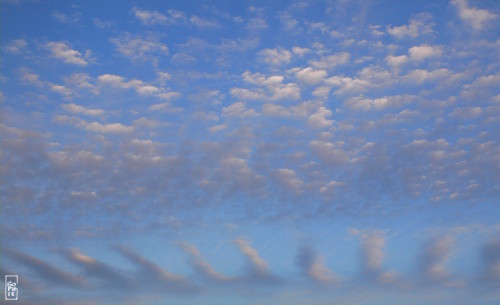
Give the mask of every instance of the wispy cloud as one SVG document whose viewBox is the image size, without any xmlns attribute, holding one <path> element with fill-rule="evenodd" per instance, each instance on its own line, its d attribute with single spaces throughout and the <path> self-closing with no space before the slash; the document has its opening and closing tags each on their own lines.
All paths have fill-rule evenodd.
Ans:
<svg viewBox="0 0 500 305">
<path fill-rule="evenodd" d="M 72 49 L 68 43 L 62 42 L 53 41 L 45 44 L 45 48 L 50 52 L 52 57 L 62 60 L 66 63 L 73 64 L 81 66 L 87 66 L 91 55 L 91 51 L 89 50 L 85 51 L 85 53 Z"/>
</svg>

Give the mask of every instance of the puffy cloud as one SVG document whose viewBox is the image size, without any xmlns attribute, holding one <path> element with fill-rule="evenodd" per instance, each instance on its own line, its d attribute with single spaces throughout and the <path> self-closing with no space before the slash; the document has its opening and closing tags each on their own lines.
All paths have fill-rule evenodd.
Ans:
<svg viewBox="0 0 500 305">
<path fill-rule="evenodd" d="M 298 253 L 296 257 L 296 263 L 299 268 L 304 275 L 314 281 L 321 283 L 334 283 L 336 280 L 334 276 L 332 271 L 327 268 L 324 264 L 323 260 L 319 257 L 317 255 L 314 250 L 310 247 L 302 246 L 304 247 L 300 247 Z"/>
<path fill-rule="evenodd" d="M 452 72 L 444 68 L 434 70 L 430 71 L 422 69 L 417 69 L 412 71 L 406 75 L 403 76 L 402 79 L 404 82 L 416 84 L 421 84 L 423 83 L 446 79 L 448 77 L 452 74 Z"/>
<path fill-rule="evenodd" d="M 258 55 L 262 61 L 268 64 L 273 65 L 281 65 L 289 63 L 292 57 L 292 53 L 287 50 L 280 48 L 276 48 L 278 49 L 265 49 L 259 52 Z"/>
<path fill-rule="evenodd" d="M 291 116 L 291 111 L 288 109 L 280 105 L 272 104 L 264 104 L 262 108 L 262 113 L 269 116 L 283 117 L 287 117 Z"/>
<path fill-rule="evenodd" d="M 28 44 L 25 39 L 17 39 L 11 41 L 4 46 L 3 49 L 5 52 L 13 54 L 21 54 L 26 48 Z"/>
<path fill-rule="evenodd" d="M 473 29 L 477 30 L 481 30 L 488 24 L 495 20 L 498 16 L 492 13 L 485 9 L 479 9 L 468 6 L 467 0 L 452 0 L 451 2 L 458 10 L 459 15 L 461 19 L 470 25 Z"/>
<path fill-rule="evenodd" d="M 308 122 L 310 126 L 316 129 L 321 129 L 326 128 L 332 125 L 334 121 L 330 120 L 329 120 L 325 117 L 329 117 L 332 115 L 332 111 L 324 107 L 319 107 L 316 113 L 310 115 L 308 119 Z"/>
<path fill-rule="evenodd" d="M 217 20 L 211 20 L 199 17 L 200 16 L 192 15 L 189 20 L 191 24 L 197 27 L 202 29 L 205 28 L 212 28 L 219 27 L 220 25 Z"/>
<path fill-rule="evenodd" d="M 314 140 L 310 142 L 309 146 L 311 150 L 321 161 L 327 165 L 340 165 L 345 164 L 349 159 L 348 152 L 342 149 L 343 143 L 332 143 L 330 142 Z"/>
<path fill-rule="evenodd" d="M 252 90 L 244 88 L 232 88 L 229 93 L 239 99 L 248 100 L 262 100 L 266 99 L 266 97 L 264 93 L 261 89 L 254 89 Z"/>
<path fill-rule="evenodd" d="M 479 116 L 483 113 L 483 109 L 480 107 L 462 107 L 454 109 L 452 112 L 450 112 L 449 116 L 453 118 L 466 119 L 471 119 L 475 118 Z"/>
<path fill-rule="evenodd" d="M 362 110 L 366 111 L 375 109 L 376 110 L 381 110 L 390 107 L 397 107 L 405 104 L 411 101 L 413 98 L 409 96 L 402 96 L 399 95 L 395 96 L 388 96 L 377 98 L 371 99 L 373 98 L 368 98 L 361 96 L 351 98 L 346 100 L 345 104 L 349 107 L 353 109 Z"/>
<path fill-rule="evenodd" d="M 265 29 L 269 26 L 268 25 L 265 19 L 261 17 L 254 17 L 256 18 L 251 18 L 248 22 L 245 27 L 250 30 L 253 31 L 257 31 Z"/>
<path fill-rule="evenodd" d="M 298 194 L 302 193 L 302 191 L 303 181 L 298 178 L 297 177 L 295 171 L 290 169 L 286 169 L 282 168 L 284 169 L 277 169 L 274 173 L 274 175 L 279 184 L 288 190 Z"/>
<path fill-rule="evenodd" d="M 120 123 L 108 123 L 102 124 L 98 122 L 88 122 L 84 120 L 74 117 L 65 116 L 61 115 L 54 118 L 54 122 L 59 123 L 70 124 L 83 129 L 94 132 L 98 133 L 111 134 L 118 134 L 129 133 L 134 131 L 134 127 L 124 125 Z"/>
<path fill-rule="evenodd" d="M 115 38 L 111 38 L 110 40 L 116 47 L 117 52 L 135 62 L 146 62 L 150 61 L 154 64 L 158 64 L 158 62 L 168 54 L 169 48 L 156 37 L 149 35 L 145 36 L 135 35 L 128 33 L 124 33 Z"/>
<path fill-rule="evenodd" d="M 311 50 L 307 48 L 299 47 L 298 48 L 297 46 L 292 48 L 292 52 L 296 55 L 300 57 L 301 57 L 311 52 Z"/>
<path fill-rule="evenodd" d="M 386 62 L 391 66 L 396 67 L 400 66 L 404 64 L 408 61 L 408 57 L 406 55 L 394 56 L 390 55 L 386 57 Z"/>
<path fill-rule="evenodd" d="M 243 80 L 248 83 L 257 85 L 266 88 L 270 95 L 265 98 L 275 101 L 285 99 L 295 100 L 300 98 L 300 88 L 294 83 L 282 83 L 284 79 L 284 76 L 275 75 L 267 77 L 260 73 L 255 73 L 253 74 L 247 71 L 242 74 Z M 238 91 L 231 91 L 234 92 L 243 93 L 249 91 L 240 90 Z"/>
<path fill-rule="evenodd" d="M 154 11 L 142 10 L 135 7 L 135 8 L 132 9 L 132 12 L 136 18 L 146 25 L 165 24 L 167 23 L 167 17 L 163 14 L 157 11 Z"/>
<path fill-rule="evenodd" d="M 95 94 L 98 94 L 98 90 L 92 82 L 93 82 L 93 78 L 91 78 L 88 74 L 84 73 L 74 73 L 66 77 L 64 77 L 64 81 L 67 86 L 74 89 L 79 90 L 87 90 Z"/>
<path fill-rule="evenodd" d="M 88 65 L 88 61 L 90 57 L 90 51 L 88 50 L 83 54 L 79 51 L 72 49 L 67 43 L 63 42 L 57 42 L 53 41 L 45 44 L 45 48 L 50 51 L 52 57 L 63 60 L 65 63 L 76 64 L 74 65 L 84 66 Z"/>
<path fill-rule="evenodd" d="M 164 88 L 145 83 L 140 80 L 134 79 L 126 81 L 123 77 L 117 75 L 109 74 L 104 74 L 97 77 L 97 82 L 102 86 L 106 85 L 114 88 L 123 89 L 133 89 L 140 95 L 151 95 L 161 99 L 169 101 L 180 96 L 179 92 L 169 92 Z"/>
<path fill-rule="evenodd" d="M 49 89 L 62 95 L 67 99 L 71 99 L 72 95 L 72 91 L 64 86 L 62 85 L 60 85 L 48 83 Z"/>
<path fill-rule="evenodd" d="M 326 70 L 315 70 L 310 67 L 308 67 L 303 69 L 296 72 L 296 76 L 298 80 L 307 84 L 317 84 L 321 82 L 327 77 L 327 73 Z"/>
<path fill-rule="evenodd" d="M 90 109 L 83 107 L 83 106 L 72 103 L 68 104 L 65 104 L 61 105 L 62 108 L 71 113 L 76 114 L 82 114 L 90 116 L 99 116 L 104 114 L 104 110 L 102 109 Z"/>
<path fill-rule="evenodd" d="M 19 70 L 20 76 L 20 80 L 23 82 L 31 84 L 36 86 L 41 87 L 45 85 L 43 81 L 40 80 L 40 76 L 37 74 L 32 72 L 28 69 L 23 68 Z"/>
<path fill-rule="evenodd" d="M 83 125 L 84 129 L 94 132 L 98 133 L 113 134 L 129 133 L 134 131 L 134 127 L 124 125 L 120 123 L 116 123 L 102 124 L 98 122 L 82 122 L 79 126 Z"/>
<path fill-rule="evenodd" d="M 416 38 L 416 37 L 430 33 L 432 33 L 433 24 L 432 19 L 432 15 L 428 13 L 422 13 L 417 15 L 409 21 L 409 25 L 395 26 L 387 26 L 387 32 L 391 35 L 397 38 L 402 38 L 407 37 Z"/>
<path fill-rule="evenodd" d="M 73 25 L 77 24 L 79 22 L 80 18 L 80 14 L 74 14 L 71 16 L 69 16 L 63 13 L 56 11 L 54 13 L 53 11 L 52 17 L 56 19 L 58 21 L 64 24 Z"/>
<path fill-rule="evenodd" d="M 229 117 L 252 117 L 258 115 L 258 114 L 255 110 L 251 109 L 247 109 L 245 103 L 243 102 L 236 102 L 222 109 L 222 116 Z"/>
<path fill-rule="evenodd" d="M 321 57 L 319 60 L 312 60 L 309 62 L 311 66 L 317 69 L 331 69 L 339 65 L 342 65 L 348 63 L 350 59 L 350 54 L 347 52 L 340 52 L 335 54 Z"/>
<path fill-rule="evenodd" d="M 408 52 L 411 60 L 420 61 L 429 58 L 435 57 L 439 57 L 442 53 L 442 48 L 437 46 L 423 45 L 419 45 L 421 46 L 415 46 L 410 48 Z"/>
</svg>

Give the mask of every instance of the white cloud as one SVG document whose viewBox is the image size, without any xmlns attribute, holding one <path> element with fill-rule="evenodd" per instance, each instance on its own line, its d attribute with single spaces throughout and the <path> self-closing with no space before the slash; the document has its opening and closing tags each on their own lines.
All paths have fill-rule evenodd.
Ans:
<svg viewBox="0 0 500 305">
<path fill-rule="evenodd" d="M 71 99 L 72 95 L 72 91 L 64 86 L 50 83 L 46 83 L 49 85 L 49 89 L 62 95 L 67 99 Z"/>
<path fill-rule="evenodd" d="M 267 77 L 260 73 L 255 73 L 253 74 L 247 71 L 242 74 L 243 80 L 248 83 L 253 84 L 260 86 L 265 87 L 270 94 L 267 98 L 271 100 L 277 100 L 286 99 L 295 100 L 300 98 L 300 88 L 294 83 L 289 83 L 283 84 L 284 76 L 275 75 Z M 245 91 L 238 90 L 240 91 L 232 91 L 239 93 L 245 93 Z"/>
<path fill-rule="evenodd" d="M 80 89 L 85 90 L 91 91 L 92 93 L 97 94 L 98 92 L 95 85 L 91 83 L 92 79 L 88 74 L 82 73 L 74 73 L 64 78 L 64 81 L 66 85 L 72 88 Z"/>
<path fill-rule="evenodd" d="M 460 107 L 462 108 L 457 108 L 452 111 L 449 115 L 449 116 L 453 118 L 466 119 L 471 119 L 475 118 L 479 116 L 483 113 L 483 111 L 481 107 Z"/>
<path fill-rule="evenodd" d="M 394 56 L 390 55 L 386 57 L 386 62 L 391 66 L 396 67 L 400 66 L 404 64 L 408 61 L 408 57 L 406 55 Z"/>
<path fill-rule="evenodd" d="M 114 134 L 129 133 L 134 131 L 134 127 L 124 125 L 120 123 L 116 123 L 102 124 L 98 122 L 83 122 L 81 126 L 83 126 L 86 130 L 98 133 Z"/>
<path fill-rule="evenodd" d="M 419 45 L 421 46 L 415 46 L 410 48 L 408 52 L 411 59 L 417 61 L 421 61 L 421 60 L 433 57 L 438 57 L 442 55 L 442 48 L 437 46 L 423 45 Z"/>
<path fill-rule="evenodd" d="M 289 63 L 291 59 L 292 55 L 290 51 L 280 48 L 276 48 L 278 49 L 265 49 L 259 52 L 258 54 L 261 60 L 266 63 L 272 65 L 281 65 Z"/>
<path fill-rule="evenodd" d="M 326 70 L 315 70 L 310 67 L 308 67 L 303 69 L 296 72 L 296 76 L 298 80 L 307 84 L 314 85 L 312 84 L 317 84 L 321 82 L 327 77 L 327 73 Z"/>
<path fill-rule="evenodd" d="M 391 35 L 397 38 L 411 37 L 414 38 L 425 34 L 432 33 L 433 22 L 432 21 L 432 15 L 428 13 L 421 13 L 416 16 L 410 20 L 408 25 L 397 26 L 391 27 L 393 26 L 387 26 L 387 32 Z"/>
<path fill-rule="evenodd" d="M 307 48 L 299 47 L 293 47 L 292 50 L 293 53 L 298 56 L 301 57 L 311 52 L 311 50 Z"/>
<path fill-rule="evenodd" d="M 302 190 L 303 181 L 298 178 L 297 177 L 295 171 L 290 169 L 277 169 L 274 173 L 275 176 L 279 184 L 290 191 L 295 192 L 293 193 L 299 194 L 303 191 Z"/>
<path fill-rule="evenodd" d="M 82 114 L 90 116 L 99 116 L 104 114 L 104 110 L 102 109 L 91 109 L 83 107 L 83 106 L 72 103 L 68 104 L 62 104 L 61 107 L 65 110 L 71 113 L 76 114 Z"/>
<path fill-rule="evenodd" d="M 258 17 L 250 19 L 246 26 L 247 29 L 254 31 L 262 30 L 267 28 L 268 26 L 266 20 L 260 17 Z"/>
<path fill-rule="evenodd" d="M 218 27 L 221 25 L 216 21 L 218 20 L 211 20 L 202 18 L 195 15 L 191 16 L 189 20 L 190 20 L 191 24 L 199 28 L 213 28 Z"/>
<path fill-rule="evenodd" d="M 326 119 L 332 115 L 332 111 L 324 107 L 319 107 L 316 113 L 310 115 L 308 119 L 308 123 L 312 128 L 317 129 L 321 129 L 326 128 L 332 125 L 334 121 Z"/>
<path fill-rule="evenodd" d="M 320 141 L 314 140 L 310 142 L 309 146 L 311 150 L 324 164 L 329 165 L 335 165 L 333 166 L 341 165 L 345 163 L 349 160 L 349 156 L 347 152 L 342 148 L 344 143 L 335 143 L 324 141 Z"/>
<path fill-rule="evenodd" d="M 124 33 L 118 37 L 109 39 L 115 45 L 118 52 L 124 56 L 135 62 L 145 62 L 150 61 L 155 65 L 168 54 L 169 48 L 157 38 L 150 35 L 144 36 L 135 35 L 128 33 Z"/>
<path fill-rule="evenodd" d="M 258 275 L 265 275 L 268 273 L 267 268 L 267 264 L 260 256 L 257 250 L 253 248 L 249 241 L 244 238 L 240 237 L 233 241 L 238 245 L 240 250 L 248 259 L 251 265 L 251 271 L 256 273 Z"/>
<path fill-rule="evenodd" d="M 132 11 L 135 17 L 141 21 L 144 25 L 149 25 L 149 26 L 157 24 L 166 24 L 167 22 L 167 17 L 163 14 L 157 11 L 153 11 L 141 10 L 137 8 L 133 8 Z"/>
<path fill-rule="evenodd" d="M 480 9 L 474 8 L 469 6 L 466 0 L 452 0 L 451 3 L 457 7 L 460 18 L 471 26 L 476 30 L 481 30 L 488 24 L 498 17 L 498 16 L 492 13 L 485 9 Z"/>
<path fill-rule="evenodd" d="M 430 240 L 424 247 L 423 252 L 420 257 L 419 262 L 419 270 L 427 281 L 441 281 L 447 279 L 449 276 L 449 272 L 445 269 L 445 264 L 447 260 L 451 254 L 452 249 L 454 245 L 454 240 L 449 236 L 444 236 L 446 237 L 437 238 Z"/>
<path fill-rule="evenodd" d="M 350 58 L 350 54 L 347 52 L 340 52 L 335 54 L 321 57 L 319 60 L 311 60 L 310 63 L 311 66 L 317 69 L 331 69 L 339 65 L 345 64 L 349 62 Z"/>
<path fill-rule="evenodd" d="M 291 116 L 291 111 L 286 108 L 280 105 L 272 104 L 268 103 L 263 105 L 262 110 L 263 114 L 270 116 L 283 117 L 287 117 Z"/>
<path fill-rule="evenodd" d="M 73 16 L 69 16 L 63 13 L 55 11 L 52 15 L 55 19 L 64 24 L 69 24 L 69 25 L 73 24 L 73 25 L 78 23 L 79 21 L 79 15 L 77 14 L 73 14 Z"/>
<path fill-rule="evenodd" d="M 21 75 L 20 76 L 20 80 L 27 83 L 40 87 L 44 86 L 44 82 L 41 81 L 39 75 L 30 71 L 31 70 L 24 68 L 20 68 L 19 71 Z"/>
<path fill-rule="evenodd" d="M 76 50 L 71 49 L 67 43 L 61 42 L 50 42 L 45 44 L 45 48 L 49 50 L 52 56 L 58 59 L 60 59 L 67 63 L 83 66 L 88 65 L 88 60 L 90 56 L 90 51 L 88 50 L 83 54 Z"/>
<path fill-rule="evenodd" d="M 15 39 L 17 40 L 13 40 L 6 44 L 3 48 L 4 51 L 13 54 L 19 54 L 23 52 L 26 48 L 28 44 L 27 43 L 24 39 Z"/>
<path fill-rule="evenodd" d="M 316 253 L 309 247 L 301 247 L 298 254 L 296 258 L 296 262 L 301 271 L 304 275 L 317 282 L 322 283 L 333 283 L 335 280 L 333 273 L 326 267 L 321 257 L 318 257 Z"/>
<path fill-rule="evenodd" d="M 222 116 L 229 117 L 252 117 L 258 115 L 258 114 L 255 110 L 251 109 L 247 109 L 245 103 L 243 102 L 236 102 L 222 109 Z"/>
<path fill-rule="evenodd" d="M 353 109 L 368 111 L 373 109 L 377 110 L 381 110 L 390 107 L 396 107 L 400 106 L 409 102 L 412 98 L 408 96 L 402 96 L 398 95 L 396 96 L 386 96 L 378 98 L 367 98 L 362 96 L 354 97 L 349 99 L 345 102 L 347 106 Z"/>
<path fill-rule="evenodd" d="M 230 90 L 230 94 L 235 97 L 239 99 L 248 100 L 263 100 L 266 98 L 264 93 L 261 88 L 252 89 L 252 90 L 244 88 L 233 88 L 231 89 Z"/>
<path fill-rule="evenodd" d="M 422 84 L 422 83 L 445 79 L 451 75 L 451 71 L 444 68 L 429 71 L 421 69 L 417 69 L 402 77 L 403 82 L 418 84 Z"/>
</svg>

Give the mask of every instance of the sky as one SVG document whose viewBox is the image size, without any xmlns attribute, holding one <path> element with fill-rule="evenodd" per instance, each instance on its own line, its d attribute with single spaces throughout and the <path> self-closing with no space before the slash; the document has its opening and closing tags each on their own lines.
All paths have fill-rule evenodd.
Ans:
<svg viewBox="0 0 500 305">
<path fill-rule="evenodd" d="M 84 305 L 232 304 L 239 305 L 289 304 L 294 305 L 499 304 L 500 292 L 500 3 L 495 0 L 407 1 L 355 0 L 309 1 L 57 1 L 3 0 L 0 6 L 0 274 L 19 275 L 19 304 Z"/>
</svg>

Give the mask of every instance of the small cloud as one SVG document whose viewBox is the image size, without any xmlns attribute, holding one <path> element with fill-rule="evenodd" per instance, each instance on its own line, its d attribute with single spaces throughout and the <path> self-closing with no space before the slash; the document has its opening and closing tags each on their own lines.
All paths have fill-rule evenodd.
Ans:
<svg viewBox="0 0 500 305">
<path fill-rule="evenodd" d="M 316 113 L 310 115 L 308 119 L 308 122 L 311 127 L 315 129 L 323 129 L 329 127 L 333 124 L 333 120 L 329 120 L 326 118 L 332 116 L 332 111 L 322 106 L 318 108 Z"/>
<path fill-rule="evenodd" d="M 316 282 L 324 284 L 333 283 L 336 281 L 332 271 L 327 268 L 324 264 L 323 260 L 319 257 L 317 255 L 312 248 L 303 246 L 304 247 L 299 248 L 299 251 L 296 257 L 296 263 L 303 275 Z"/>
<path fill-rule="evenodd" d="M 167 17 L 159 12 L 157 11 L 152 11 L 142 10 L 135 7 L 132 10 L 132 12 L 136 18 L 144 24 L 149 26 L 159 24 L 166 24 L 167 22 Z"/>
<path fill-rule="evenodd" d="M 187 253 L 191 258 L 191 262 L 194 267 L 198 273 L 208 279 L 215 282 L 227 282 L 235 280 L 237 278 L 230 277 L 220 273 L 213 269 L 213 267 L 204 260 L 201 255 L 198 249 L 194 246 L 185 242 L 180 242 L 179 245 L 185 253 Z"/>
<path fill-rule="evenodd" d="M 434 24 L 432 21 L 432 15 L 428 13 L 420 13 L 410 20 L 408 25 L 396 26 L 387 26 L 387 32 L 392 36 L 399 38 L 403 38 L 408 37 L 415 38 L 425 34 L 432 33 L 432 28 Z"/>
<path fill-rule="evenodd" d="M 62 108 L 67 111 L 74 114 L 82 114 L 90 116 L 100 116 L 104 114 L 104 110 L 102 109 L 89 109 L 77 104 L 72 103 L 70 104 L 65 104 L 61 105 Z"/>
<path fill-rule="evenodd" d="M 74 65 L 84 66 L 88 65 L 88 61 L 90 56 L 90 50 L 87 50 L 84 55 L 79 51 L 72 49 L 67 43 L 63 42 L 54 42 L 56 41 L 45 44 L 45 48 L 50 51 L 52 57 L 63 60 L 65 63 L 76 64 Z"/>
<path fill-rule="evenodd" d="M 484 29 L 487 25 L 493 23 L 491 22 L 499 17 L 485 9 L 479 9 L 470 7 L 466 0 L 452 0 L 451 2 L 458 10 L 459 16 L 463 21 L 467 23 L 475 30 L 480 30 Z"/>
<path fill-rule="evenodd" d="M 202 18 L 195 15 L 192 15 L 189 20 L 191 24 L 197 27 L 202 29 L 205 28 L 212 28 L 219 27 L 220 25 L 217 20 L 211 20 Z"/>
<path fill-rule="evenodd" d="M 69 16 L 63 13 L 56 11 L 54 11 L 52 15 L 52 17 L 58 21 L 63 24 L 73 25 L 78 23 L 79 21 L 79 16 L 78 14 L 74 14 L 71 16 Z"/>
<path fill-rule="evenodd" d="M 257 250 L 253 248 L 250 242 L 246 238 L 240 237 L 233 241 L 238 247 L 242 254 L 243 254 L 248 258 L 249 266 L 251 274 L 260 277 L 267 277 L 269 276 L 267 264 L 260 256 Z"/>
<path fill-rule="evenodd" d="M 280 48 L 276 48 L 278 49 L 265 49 L 259 52 L 258 55 L 260 59 L 264 62 L 268 64 L 277 66 L 280 65 L 286 64 L 290 62 L 292 55 L 290 51 Z"/>
<path fill-rule="evenodd" d="M 247 29 L 254 31 L 262 30 L 267 28 L 268 26 L 266 20 L 260 17 L 258 17 L 250 19 L 246 26 Z"/>
<path fill-rule="evenodd" d="M 339 65 L 342 65 L 348 63 L 350 59 L 350 54 L 347 52 L 340 52 L 335 54 L 321 57 L 319 60 L 312 60 L 309 62 L 311 66 L 317 69 L 331 69 Z"/>
<path fill-rule="evenodd" d="M 497 238 L 489 241 L 482 247 L 480 255 L 481 260 L 483 268 L 480 275 L 480 279 L 494 284 L 500 287 L 500 239 Z"/>
<path fill-rule="evenodd" d="M 3 252 L 6 253 L 14 259 L 31 270 L 39 277 L 45 281 L 47 281 L 59 286 L 62 286 L 74 288 L 79 288 L 85 286 L 85 280 L 81 277 L 68 273 L 53 266 L 35 257 L 16 251 L 5 249 L 3 249 Z"/>
<path fill-rule="evenodd" d="M 410 48 L 408 52 L 409 54 L 410 59 L 416 61 L 420 61 L 425 59 L 434 57 L 438 57 L 442 55 L 442 48 L 437 46 L 423 45 L 419 45 L 421 46 L 415 46 Z"/>
<path fill-rule="evenodd" d="M 322 82 L 327 76 L 327 71 L 325 70 L 316 70 L 310 67 L 308 67 L 303 69 L 296 72 L 296 76 L 298 80 L 304 83 L 311 85 L 317 84 Z"/>
<path fill-rule="evenodd" d="M 24 51 L 25 51 L 28 44 L 24 39 L 17 39 L 11 41 L 4 46 L 3 49 L 5 52 L 13 54 L 20 54 Z"/>
<path fill-rule="evenodd" d="M 227 117 L 232 117 L 230 118 L 239 117 L 244 118 L 248 117 L 252 117 L 258 115 L 258 114 L 255 110 L 251 109 L 247 109 L 245 103 L 243 102 L 236 102 L 222 109 L 222 116 Z"/>
<path fill-rule="evenodd" d="M 169 53 L 169 48 L 157 38 L 151 35 L 139 36 L 141 35 L 135 35 L 128 33 L 124 33 L 119 36 L 111 39 L 110 40 L 116 47 L 117 52 L 134 62 L 151 62 L 155 65 L 157 65 L 161 59 Z"/>
<path fill-rule="evenodd" d="M 450 255 L 454 245 L 454 240 L 449 236 L 445 236 L 443 237 L 435 238 L 428 241 L 425 245 L 418 262 L 418 269 L 426 282 L 439 282 L 447 280 L 451 274 L 445 269 L 445 264 Z"/>
</svg>

